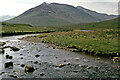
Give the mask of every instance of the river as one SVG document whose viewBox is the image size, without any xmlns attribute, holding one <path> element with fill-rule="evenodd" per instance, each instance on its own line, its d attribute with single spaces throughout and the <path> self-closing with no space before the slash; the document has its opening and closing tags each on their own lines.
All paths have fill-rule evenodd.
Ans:
<svg viewBox="0 0 120 80">
<path fill-rule="evenodd" d="M 68 51 L 60 49 L 55 49 L 51 47 L 48 47 L 48 45 L 43 43 L 32 42 L 19 40 L 17 39 L 20 38 L 28 36 L 35 36 L 33 35 L 19 35 L 17 36 L 12 36 L 0 38 L 0 42 L 4 41 L 5 43 L 6 41 L 6 45 L 3 46 L 14 46 L 20 48 L 20 50 L 15 52 L 10 50 L 10 48 L 6 48 L 4 54 L 0 54 L 0 78 L 10 78 L 14 77 L 10 75 L 18 76 L 16 77 L 18 78 L 120 78 L 120 63 L 116 62 L 114 62 L 111 60 L 110 59 L 101 57 L 93 56 L 81 53 L 73 52 Z M 31 65 L 36 69 L 34 72 L 30 73 L 25 73 L 24 69 L 26 68 L 24 67 L 19 66 L 22 64 L 25 64 L 25 66 Z M 7 62 L 11 62 L 10 61 L 14 62 L 14 64 L 13 68 L 4 68 L 4 64 Z M 13 59 L 6 59 L 5 56 L 7 54 L 13 56 Z M 40 57 L 35 57 L 35 55 L 40 55 Z M 61 64 L 65 66 L 59 67 L 59 66 Z M 38 63 L 34 63 L 37 61 L 38 61 Z M 40 74 L 42 73 L 43 75 Z"/>
</svg>

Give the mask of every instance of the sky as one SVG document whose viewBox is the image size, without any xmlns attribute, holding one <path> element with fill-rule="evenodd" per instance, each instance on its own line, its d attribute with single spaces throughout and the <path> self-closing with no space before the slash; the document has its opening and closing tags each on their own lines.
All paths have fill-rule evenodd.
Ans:
<svg viewBox="0 0 120 80">
<path fill-rule="evenodd" d="M 56 2 L 54 3 L 59 3 L 72 5 L 76 7 L 76 6 L 80 6 L 96 11 L 102 13 L 113 14 L 117 15 L 115 14 L 118 14 L 118 4 L 119 0 L 0 0 L 0 16 L 5 15 L 12 15 L 10 16 L 14 15 L 17 16 L 21 14 L 27 10 L 34 7 L 39 5 L 43 3 L 44 2 L 51 3 Z"/>
</svg>

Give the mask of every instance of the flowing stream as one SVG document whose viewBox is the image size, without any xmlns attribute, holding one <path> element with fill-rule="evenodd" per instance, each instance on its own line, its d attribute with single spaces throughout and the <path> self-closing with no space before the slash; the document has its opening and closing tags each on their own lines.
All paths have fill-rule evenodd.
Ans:
<svg viewBox="0 0 120 80">
<path fill-rule="evenodd" d="M 10 48 L 6 48 L 4 54 L 0 54 L 0 78 L 14 78 L 15 75 L 18 78 L 120 78 L 120 63 L 116 62 L 114 62 L 111 60 L 106 58 L 98 57 L 93 56 L 81 53 L 72 52 L 60 49 L 55 49 L 52 47 L 48 47 L 48 45 L 43 43 L 32 42 L 19 40 L 17 39 L 20 38 L 28 36 L 34 36 L 33 34 L 31 35 L 23 35 L 6 37 L 0 38 L 0 42 L 5 42 L 7 43 L 3 46 L 14 46 L 19 48 L 21 50 L 17 51 L 11 51 L 11 49 Z M 25 67 L 21 67 L 21 64 L 25 64 L 25 66 L 31 65 L 32 66 L 36 69 L 34 72 L 30 73 L 25 73 Z M 4 65 L 6 62 L 10 62 L 11 60 L 14 64 L 13 68 L 4 68 Z M 6 53 L 14 57 L 11 59 L 6 59 Z M 38 57 L 34 56 L 36 55 L 41 55 Z M 60 65 L 61 64 L 64 66 L 59 67 Z"/>
</svg>

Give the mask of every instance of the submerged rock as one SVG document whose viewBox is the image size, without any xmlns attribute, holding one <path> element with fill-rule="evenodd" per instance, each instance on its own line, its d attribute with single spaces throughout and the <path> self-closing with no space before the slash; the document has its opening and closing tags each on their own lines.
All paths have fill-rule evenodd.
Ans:
<svg viewBox="0 0 120 80">
<path fill-rule="evenodd" d="M 13 75 L 9 75 L 9 76 L 15 78 L 19 78 L 17 76 Z"/>
<path fill-rule="evenodd" d="M 0 54 L 4 54 L 5 51 L 2 49 L 0 49 Z"/>
<path fill-rule="evenodd" d="M 20 58 L 23 59 L 23 57 Z"/>
<path fill-rule="evenodd" d="M 61 68 L 65 66 L 65 64 L 59 64 L 58 67 Z"/>
<path fill-rule="evenodd" d="M 41 55 L 36 54 L 38 55 L 35 55 L 35 57 L 39 57 Z"/>
<path fill-rule="evenodd" d="M 25 68 L 25 72 L 34 72 L 35 70 L 33 66 L 26 66 Z"/>
<path fill-rule="evenodd" d="M 88 66 L 87 69 L 90 69 L 91 67 L 92 66 Z"/>
<path fill-rule="evenodd" d="M 7 63 L 6 62 L 4 66 L 6 67 L 4 68 L 13 67 L 13 62 L 8 62 Z"/>
<path fill-rule="evenodd" d="M 38 64 L 38 61 L 35 61 L 34 64 Z"/>
<path fill-rule="evenodd" d="M 44 72 L 42 72 L 41 71 L 40 76 L 44 76 Z"/>
<path fill-rule="evenodd" d="M 0 46 L 3 46 L 7 43 L 4 42 L 0 42 Z"/>
<path fill-rule="evenodd" d="M 8 59 L 12 59 L 12 56 L 6 55 L 7 60 Z"/>
<path fill-rule="evenodd" d="M 116 62 L 120 62 L 120 57 L 113 57 L 113 59 L 112 60 Z"/>
<path fill-rule="evenodd" d="M 25 64 L 21 64 L 21 67 L 25 67 Z"/>
<path fill-rule="evenodd" d="M 12 50 L 15 51 L 19 51 L 20 49 L 14 46 L 15 47 L 11 47 Z"/>
</svg>

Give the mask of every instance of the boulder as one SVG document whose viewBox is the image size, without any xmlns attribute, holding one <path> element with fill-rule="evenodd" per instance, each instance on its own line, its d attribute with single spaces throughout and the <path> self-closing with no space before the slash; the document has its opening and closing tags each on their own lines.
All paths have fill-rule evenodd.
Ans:
<svg viewBox="0 0 120 80">
<path fill-rule="evenodd" d="M 65 64 L 59 64 L 58 67 L 61 68 L 65 66 Z"/>
<path fill-rule="evenodd" d="M 23 59 L 23 57 L 20 58 Z"/>
<path fill-rule="evenodd" d="M 34 64 L 38 64 L 38 61 L 35 61 Z"/>
<path fill-rule="evenodd" d="M 0 46 L 3 46 L 7 43 L 4 42 L 0 42 Z"/>
<path fill-rule="evenodd" d="M 42 72 L 41 71 L 40 76 L 44 76 L 44 73 Z"/>
<path fill-rule="evenodd" d="M 15 47 L 11 47 L 12 50 L 15 51 L 19 51 L 20 49 L 14 46 Z"/>
<path fill-rule="evenodd" d="M 6 55 L 7 60 L 8 59 L 12 59 L 12 56 Z"/>
<path fill-rule="evenodd" d="M 25 67 L 25 64 L 21 64 L 21 67 Z"/>
<path fill-rule="evenodd" d="M 120 62 L 120 57 L 113 57 L 113 61 L 118 62 Z"/>
<path fill-rule="evenodd" d="M 4 66 L 6 67 L 4 68 L 13 67 L 13 62 L 8 62 L 7 63 L 6 62 Z"/>
<path fill-rule="evenodd" d="M 36 54 L 38 55 L 35 55 L 35 57 L 39 57 L 41 55 Z"/>
<path fill-rule="evenodd" d="M 15 75 L 8 75 L 13 78 L 19 78 Z"/>
<path fill-rule="evenodd" d="M 26 66 L 25 68 L 25 72 L 34 72 L 35 70 L 33 66 Z"/>
<path fill-rule="evenodd" d="M 0 54 L 4 54 L 5 51 L 2 49 L 0 49 Z"/>
</svg>

